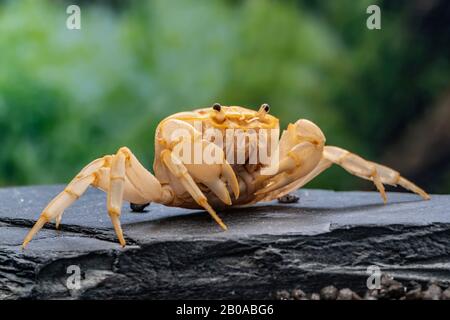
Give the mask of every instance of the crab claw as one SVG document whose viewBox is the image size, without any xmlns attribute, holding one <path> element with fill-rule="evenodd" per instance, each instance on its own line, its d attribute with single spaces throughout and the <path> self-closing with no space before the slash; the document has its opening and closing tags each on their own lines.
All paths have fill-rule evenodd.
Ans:
<svg viewBox="0 0 450 320">
<path fill-rule="evenodd" d="M 266 181 L 263 188 L 258 190 L 255 195 L 265 194 L 281 188 L 304 176 L 313 170 L 314 168 L 319 162 L 321 158 L 321 146 L 307 141 L 303 141 L 293 147 L 281 161 L 279 165 L 279 173 L 272 177 Z"/>
<path fill-rule="evenodd" d="M 231 200 L 230 195 L 225 184 L 222 180 L 218 180 L 210 181 L 205 183 L 218 198 L 228 205 L 232 205 L 232 201 Z"/>
<path fill-rule="evenodd" d="M 229 185 L 236 199 L 239 197 L 239 185 L 235 174 L 228 162 L 223 164 L 214 164 L 210 165 L 194 164 L 187 164 L 185 165 L 189 173 L 198 181 L 205 185 L 221 200 L 227 205 L 231 205 L 232 203 L 228 189 L 227 184 Z M 223 177 L 223 180 L 220 178 Z"/>
<path fill-rule="evenodd" d="M 229 163 L 225 159 L 223 150 L 216 145 L 210 142 L 204 140 L 202 144 L 217 156 L 219 161 L 208 164 L 185 164 L 186 168 L 195 180 L 199 181 L 205 185 L 221 200 L 228 205 L 232 204 L 227 185 L 230 187 L 236 199 L 239 197 L 239 184 L 235 173 Z"/>
<path fill-rule="evenodd" d="M 238 181 L 236 175 L 234 171 L 228 162 L 224 159 L 224 163 L 225 162 L 222 166 L 222 174 L 225 179 L 232 190 L 236 200 L 237 199 L 238 199 L 240 194 L 240 190 Z"/>
<path fill-rule="evenodd" d="M 269 181 L 264 188 L 260 189 L 255 192 L 255 195 L 259 195 L 263 194 L 268 193 L 282 187 L 283 186 L 295 180 L 295 176 L 289 176 L 286 172 L 282 172 L 270 180 Z"/>
</svg>

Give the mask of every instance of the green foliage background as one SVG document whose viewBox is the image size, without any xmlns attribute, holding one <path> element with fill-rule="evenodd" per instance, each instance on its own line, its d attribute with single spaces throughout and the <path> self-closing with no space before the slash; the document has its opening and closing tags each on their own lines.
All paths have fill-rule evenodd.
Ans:
<svg viewBox="0 0 450 320">
<path fill-rule="evenodd" d="M 129 146 L 148 167 L 152 165 L 154 129 L 160 120 L 171 113 L 218 103 L 226 105 L 235 104 L 257 108 L 261 103 L 270 102 L 273 114 L 281 118 L 283 126 L 300 118 L 309 118 L 322 128 L 330 144 L 341 146 L 374 160 L 379 159 L 388 143 L 404 129 L 405 124 L 420 118 L 450 83 L 449 62 L 445 52 L 429 51 L 429 45 L 411 26 L 410 13 L 405 0 L 403 6 L 373 0 L 305 1 L 278 1 L 262 0 L 244 1 L 164 0 L 142 1 L 78 1 L 82 11 L 82 30 L 66 30 L 66 8 L 69 3 L 64 1 L 26 1 L 0 1 L 0 185 L 16 185 L 67 182 L 82 167 L 94 158 L 115 152 L 122 145 Z M 334 167 L 308 186 L 339 189 L 353 189 L 368 185 Z M 382 30 L 371 31 L 366 28 L 367 6 L 375 3 L 382 7 Z M 443 183 L 430 185 L 434 191 L 449 192 L 450 182 L 448 178 Z"/>
</svg>

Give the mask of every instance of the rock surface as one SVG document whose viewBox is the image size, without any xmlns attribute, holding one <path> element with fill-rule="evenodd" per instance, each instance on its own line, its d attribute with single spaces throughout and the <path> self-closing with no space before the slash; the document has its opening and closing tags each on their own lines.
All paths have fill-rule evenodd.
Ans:
<svg viewBox="0 0 450 320">
<path fill-rule="evenodd" d="M 125 203 L 121 220 L 128 244 L 124 250 L 119 246 L 105 208 L 106 196 L 97 190 L 91 190 L 64 213 L 61 230 L 54 230 L 54 224 L 48 224 L 22 252 L 20 245 L 26 233 L 48 201 L 63 189 L 62 185 L 0 189 L 0 299 L 35 298 L 61 298 L 106 299 L 110 298 L 169 299 L 187 298 L 194 299 L 258 299 L 273 298 L 273 292 L 283 289 L 300 287 L 307 292 L 316 292 L 328 285 L 362 292 L 366 290 L 367 266 L 375 265 L 396 279 L 426 282 L 432 279 L 443 282 L 450 282 L 450 195 L 434 195 L 430 201 L 422 201 L 418 196 L 402 193 L 388 193 L 388 205 L 383 205 L 379 195 L 371 192 L 337 192 L 318 190 L 301 190 L 295 194 L 300 198 L 297 203 L 282 204 L 275 201 L 250 207 L 239 208 L 219 213 L 230 230 L 224 233 L 205 212 L 172 208 L 151 204 L 144 213 L 132 213 Z M 72 278 L 67 268 L 72 265 L 79 266 L 81 271 L 81 289 L 69 289 L 66 282 Z"/>
</svg>

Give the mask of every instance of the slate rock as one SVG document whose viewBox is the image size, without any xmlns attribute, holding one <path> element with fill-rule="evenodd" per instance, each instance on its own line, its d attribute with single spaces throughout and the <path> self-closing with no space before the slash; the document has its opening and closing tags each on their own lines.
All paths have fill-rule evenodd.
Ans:
<svg viewBox="0 0 450 320">
<path fill-rule="evenodd" d="M 388 193 L 388 205 L 383 205 L 379 194 L 372 192 L 340 192 L 302 189 L 295 194 L 301 199 L 297 203 L 281 204 L 276 201 L 218 212 L 230 229 L 224 233 L 204 211 L 165 207 L 154 203 L 141 213 L 131 212 L 128 202 L 124 204 L 121 220 L 128 245 L 122 249 L 118 243 L 105 208 L 106 198 L 102 192 L 92 189 L 64 213 L 60 230 L 54 230 L 54 224 L 47 224 L 23 252 L 20 247 L 22 240 L 45 206 L 64 186 L 40 186 L 0 189 L 0 299 L 32 298 L 87 299 L 266 299 L 273 298 L 273 292 L 299 287 L 306 292 L 316 292 L 331 284 L 338 288 L 347 288 L 363 294 L 367 289 L 367 266 L 378 265 L 381 270 L 399 280 L 424 282 L 430 279 L 448 283 L 450 279 L 450 195 L 433 195 L 431 201 L 422 201 L 417 195 L 402 193 Z M 80 280 L 80 287 L 73 286 L 74 277 Z M 79 266 L 80 274 L 72 271 Z"/>
</svg>

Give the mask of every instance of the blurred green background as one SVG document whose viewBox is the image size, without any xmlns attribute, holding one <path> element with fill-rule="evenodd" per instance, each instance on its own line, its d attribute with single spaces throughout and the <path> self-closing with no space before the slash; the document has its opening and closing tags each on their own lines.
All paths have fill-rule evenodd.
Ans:
<svg viewBox="0 0 450 320">
<path fill-rule="evenodd" d="M 240 105 L 256 108 L 265 101 L 271 105 L 271 113 L 279 117 L 283 126 L 300 118 L 311 119 L 322 128 L 329 144 L 341 146 L 370 159 L 392 166 L 431 192 L 450 193 L 450 12 L 448 1 L 379 1 L 329 0 L 303 1 L 238 0 L 130 1 L 3 1 L 0 5 L 0 186 L 67 182 L 88 162 L 101 155 L 114 153 L 121 145 L 129 146 L 147 167 L 152 167 L 154 130 L 160 120 L 170 114 L 219 102 L 224 105 Z M 334 167 L 307 186 L 337 189 L 373 189 L 370 183 L 350 176 L 343 169 Z M 66 29 L 66 9 L 69 4 L 78 4 L 81 8 L 82 30 Z M 371 3 L 381 6 L 382 30 L 366 29 L 367 8 Z"/>
</svg>

